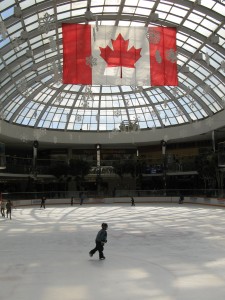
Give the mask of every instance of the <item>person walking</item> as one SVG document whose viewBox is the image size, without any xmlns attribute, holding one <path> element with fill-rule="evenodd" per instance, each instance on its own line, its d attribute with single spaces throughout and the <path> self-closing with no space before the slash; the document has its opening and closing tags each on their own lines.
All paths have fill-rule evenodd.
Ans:
<svg viewBox="0 0 225 300">
<path fill-rule="evenodd" d="M 81 191 L 79 194 L 80 200 L 80 205 L 82 205 L 84 200 L 84 192 Z"/>
<path fill-rule="evenodd" d="M 90 257 L 92 257 L 95 253 L 97 250 L 99 253 L 99 259 L 104 261 L 105 257 L 103 253 L 104 248 L 104 244 L 107 243 L 107 234 L 108 224 L 103 222 L 101 226 L 102 228 L 97 234 L 95 241 L 96 245 L 94 249 L 92 249 L 89 253 Z"/>
<path fill-rule="evenodd" d="M 5 202 L 2 198 L 1 203 L 1 213 L 2 217 L 5 217 L 5 209 L 6 207 Z"/>
<path fill-rule="evenodd" d="M 12 202 L 10 200 L 9 199 L 6 204 L 6 211 L 7 219 L 9 216 L 11 220 L 12 205 L 13 206 Z"/>
</svg>

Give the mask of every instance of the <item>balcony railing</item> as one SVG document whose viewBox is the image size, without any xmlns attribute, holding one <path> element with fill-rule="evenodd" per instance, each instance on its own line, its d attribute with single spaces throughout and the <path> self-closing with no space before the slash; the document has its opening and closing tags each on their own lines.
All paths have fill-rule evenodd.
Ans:
<svg viewBox="0 0 225 300">
<path fill-rule="evenodd" d="M 6 168 L 1 171 L 5 173 L 20 174 L 29 174 L 33 172 L 33 158 L 27 158 L 11 156 L 6 156 L 5 164 Z M 136 165 L 141 171 L 141 173 L 146 175 L 155 174 L 163 174 L 163 163 L 162 159 L 135 159 Z M 196 157 L 183 157 L 180 161 L 168 162 L 166 165 L 166 172 L 184 172 L 195 171 L 197 170 L 196 161 Z M 51 169 L 53 166 L 66 163 L 66 160 L 41 159 L 37 159 L 36 164 L 36 170 L 38 174 L 48 175 L 51 174 Z M 113 163 L 119 160 L 101 160 L 100 173 L 109 175 L 114 173 Z M 97 167 L 97 162 L 98 161 L 94 160 L 89 161 L 91 167 L 90 174 L 98 174 L 99 170 Z M 126 160 L 129 161 L 134 161 L 132 160 Z"/>
<path fill-rule="evenodd" d="M 74 198 L 74 200 L 79 201 L 79 195 L 80 191 L 43 191 L 41 192 L 16 192 L 2 193 L 2 198 L 5 200 L 10 200 L 15 201 L 24 200 L 41 199 L 43 195 L 48 199 L 69 199 Z M 168 189 L 166 196 L 169 197 L 179 197 L 181 194 L 185 197 L 193 197 L 214 198 L 219 198 L 224 201 L 225 194 L 223 190 L 217 189 Z M 117 190 L 113 196 L 118 199 L 121 197 L 158 197 L 165 196 L 164 189 L 154 190 L 129 190 L 123 189 L 125 190 Z M 84 192 L 85 194 L 85 199 L 92 198 L 97 200 L 100 196 L 97 191 L 90 191 L 88 190 Z M 106 192 L 102 197 L 111 197 L 112 199 L 112 194 Z"/>
</svg>

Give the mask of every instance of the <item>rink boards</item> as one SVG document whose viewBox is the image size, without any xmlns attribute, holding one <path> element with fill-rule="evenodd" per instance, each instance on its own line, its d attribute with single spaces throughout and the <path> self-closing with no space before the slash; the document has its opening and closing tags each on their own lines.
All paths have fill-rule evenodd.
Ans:
<svg viewBox="0 0 225 300">
<path fill-rule="evenodd" d="M 92 204 L 97 204 L 95 205 L 102 204 L 127 204 L 131 205 L 131 197 L 118 197 L 112 198 L 114 197 L 108 198 L 101 197 L 97 198 L 85 198 L 83 205 Z M 191 197 L 184 197 L 184 201 L 183 204 L 187 203 L 194 204 L 212 205 L 221 206 L 225 206 L 225 198 L 221 198 Z M 163 196 L 159 197 L 133 197 L 136 204 L 140 203 L 177 203 L 177 205 L 179 201 L 179 197 L 173 197 Z M 64 204 L 71 205 L 71 198 L 47 198 L 46 202 L 46 206 L 49 205 L 53 205 Z M 22 200 L 24 199 L 13 201 L 15 206 L 22 206 L 41 205 L 41 199 L 34 199 L 28 200 L 30 199 Z M 79 198 L 75 198 L 72 205 L 79 205 L 80 203 Z"/>
</svg>

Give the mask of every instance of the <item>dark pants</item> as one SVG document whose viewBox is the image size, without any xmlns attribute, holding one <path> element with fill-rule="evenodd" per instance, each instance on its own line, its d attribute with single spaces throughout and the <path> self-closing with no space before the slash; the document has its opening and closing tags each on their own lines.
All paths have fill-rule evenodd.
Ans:
<svg viewBox="0 0 225 300">
<path fill-rule="evenodd" d="M 6 214 L 7 214 L 7 218 L 8 218 L 8 214 L 11 220 L 11 209 L 7 209 Z"/>
<path fill-rule="evenodd" d="M 1 208 L 1 213 L 4 218 L 5 216 L 5 209 L 3 208 Z"/>
<path fill-rule="evenodd" d="M 96 247 L 90 251 L 90 255 L 91 253 L 93 255 L 97 250 L 99 253 L 99 258 L 103 258 L 104 256 L 103 252 L 104 248 L 102 244 L 100 243 L 102 242 L 96 242 Z"/>
</svg>

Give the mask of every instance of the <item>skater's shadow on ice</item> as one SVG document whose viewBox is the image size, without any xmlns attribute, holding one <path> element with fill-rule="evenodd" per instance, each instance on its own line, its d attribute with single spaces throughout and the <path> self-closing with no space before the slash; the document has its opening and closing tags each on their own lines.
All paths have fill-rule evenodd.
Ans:
<svg viewBox="0 0 225 300">
<path fill-rule="evenodd" d="M 89 259 L 90 264 L 94 267 L 100 268 L 103 267 L 104 263 L 104 261 L 97 259 Z"/>
</svg>

